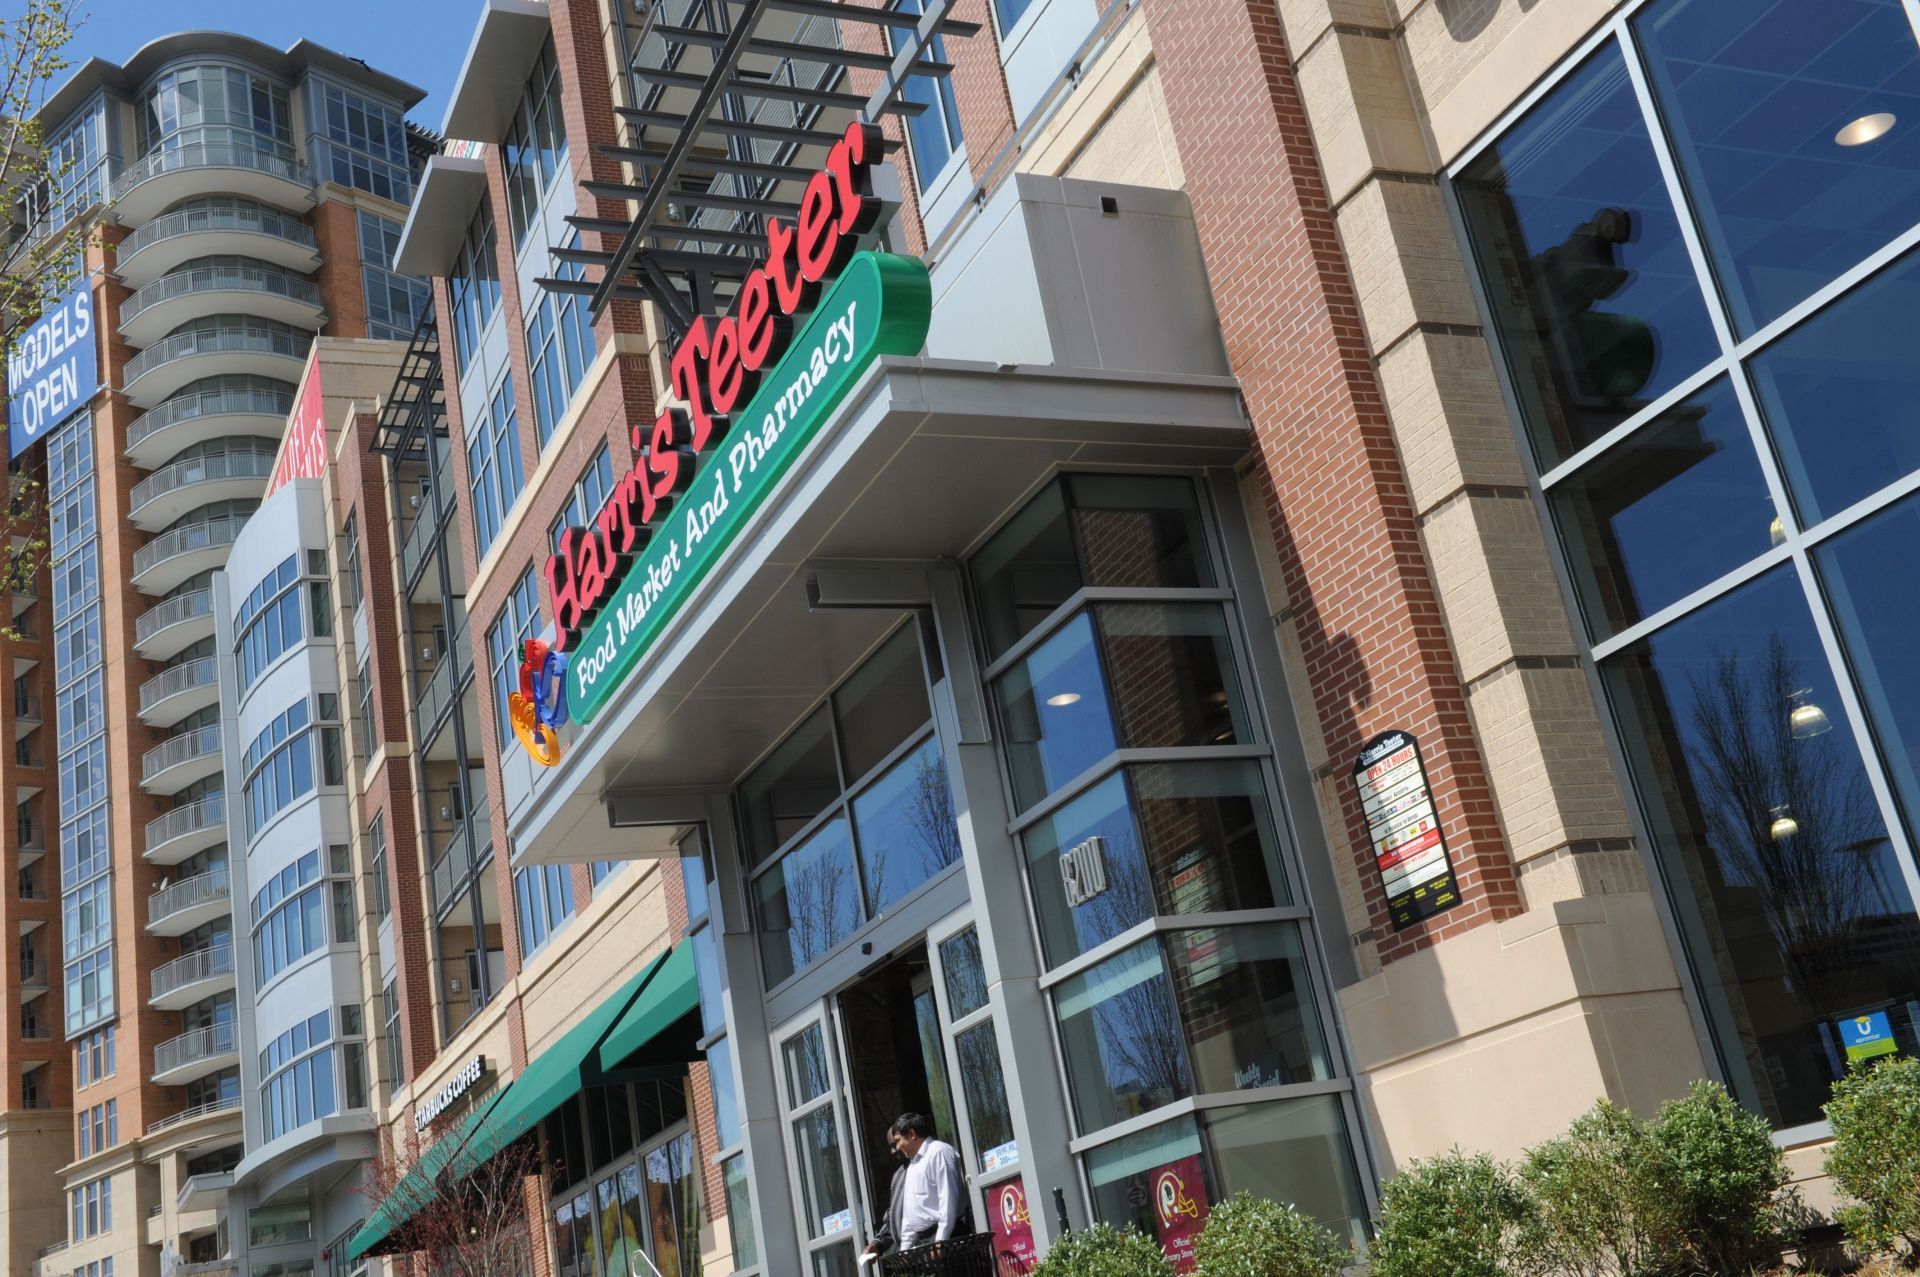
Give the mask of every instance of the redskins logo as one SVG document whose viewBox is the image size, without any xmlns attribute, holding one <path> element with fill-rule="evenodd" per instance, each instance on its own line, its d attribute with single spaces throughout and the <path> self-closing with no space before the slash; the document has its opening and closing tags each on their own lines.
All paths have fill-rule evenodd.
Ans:
<svg viewBox="0 0 1920 1277">
<path fill-rule="evenodd" d="M 1160 1224 L 1164 1228 L 1171 1227 L 1177 1215 L 1184 1215 L 1197 1220 L 1200 1214 L 1199 1206 L 1188 1194 L 1183 1180 L 1177 1171 L 1165 1170 L 1154 1181 L 1154 1196 Z"/>
<path fill-rule="evenodd" d="M 1002 1224 L 1010 1232 L 1015 1224 L 1030 1225 L 1030 1218 L 1022 1185 L 1015 1183 L 1001 1190 L 999 1203 Z"/>
</svg>

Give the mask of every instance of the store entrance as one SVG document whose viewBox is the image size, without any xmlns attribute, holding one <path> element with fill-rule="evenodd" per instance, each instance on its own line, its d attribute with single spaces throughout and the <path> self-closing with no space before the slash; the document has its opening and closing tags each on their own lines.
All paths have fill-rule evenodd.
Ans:
<svg viewBox="0 0 1920 1277">
<path fill-rule="evenodd" d="M 892 1177 L 897 1164 L 888 1148 L 887 1129 L 896 1117 L 911 1111 L 931 1116 L 940 1139 L 959 1147 L 931 968 L 924 943 L 915 945 L 837 996 L 837 1012 L 846 1053 L 853 1140 L 866 1197 L 878 1222 L 888 1208 Z"/>
</svg>

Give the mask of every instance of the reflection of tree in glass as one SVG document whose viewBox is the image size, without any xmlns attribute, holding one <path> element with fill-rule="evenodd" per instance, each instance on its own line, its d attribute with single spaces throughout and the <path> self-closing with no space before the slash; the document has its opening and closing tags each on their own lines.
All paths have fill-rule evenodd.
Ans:
<svg viewBox="0 0 1920 1277">
<path fill-rule="evenodd" d="M 1148 979 L 1135 982 L 1101 1002 L 1094 1010 L 1107 1079 L 1121 1103 L 1138 1113 L 1192 1093 L 1192 1088 L 1178 1015 L 1163 971 Z M 1160 963 L 1158 953 L 1143 954 L 1132 961 Z"/>
<path fill-rule="evenodd" d="M 1710 676 L 1691 675 L 1693 741 L 1689 754 L 1709 845 L 1722 863 L 1729 885 L 1757 887 L 1757 903 L 1776 941 L 1792 984 L 1815 1005 L 1838 1011 L 1848 999 L 1845 983 L 1858 966 L 1857 923 L 1887 906 L 1875 890 L 1872 857 L 1886 839 L 1877 809 L 1843 732 L 1795 740 L 1790 724 L 1791 697 L 1800 686 L 1799 663 L 1776 633 L 1763 666 L 1717 651 Z M 1776 836 L 1775 818 L 1789 814 L 1798 831 Z"/>
<path fill-rule="evenodd" d="M 858 926 L 860 905 L 849 859 L 841 853 L 843 844 L 836 838 L 823 848 L 804 848 L 795 853 L 784 870 L 789 922 L 789 945 L 796 971 L 810 964 Z"/>
<path fill-rule="evenodd" d="M 915 756 L 913 764 L 916 768 L 910 823 L 918 836 L 928 875 L 957 862 L 962 855 L 956 813 L 944 766 L 936 749 L 924 749 Z"/>
</svg>

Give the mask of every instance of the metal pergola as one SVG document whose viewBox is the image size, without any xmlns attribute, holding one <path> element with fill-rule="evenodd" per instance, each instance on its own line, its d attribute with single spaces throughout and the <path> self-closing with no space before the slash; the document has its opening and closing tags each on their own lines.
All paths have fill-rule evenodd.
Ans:
<svg viewBox="0 0 1920 1277">
<path fill-rule="evenodd" d="M 673 341 L 699 316 L 721 310 L 756 261 L 768 218 L 794 216 L 805 181 L 824 164 L 827 151 L 852 121 L 921 115 L 935 100 L 926 79 L 950 76 L 942 41 L 975 35 L 980 25 L 947 17 L 951 1 L 885 0 L 871 5 L 842 0 L 654 0 L 624 32 L 631 106 L 615 107 L 626 132 L 623 144 L 598 148 L 629 180 L 584 182 L 585 193 L 601 202 L 627 203 L 630 219 L 578 213 L 568 220 L 582 238 L 619 235 L 617 248 L 555 247 L 552 259 L 570 269 L 538 283 L 553 290 L 590 296 L 596 316 L 614 299 L 654 302 Z"/>
</svg>

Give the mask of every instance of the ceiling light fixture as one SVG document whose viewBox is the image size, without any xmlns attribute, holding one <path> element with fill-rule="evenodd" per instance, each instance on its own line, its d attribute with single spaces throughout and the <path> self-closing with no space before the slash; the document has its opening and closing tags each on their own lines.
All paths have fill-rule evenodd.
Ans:
<svg viewBox="0 0 1920 1277">
<path fill-rule="evenodd" d="M 1834 136 L 1835 143 L 1844 147 L 1853 147 L 1870 143 L 1887 133 L 1896 123 L 1896 116 L 1889 112 L 1878 112 L 1859 117 L 1841 128 Z"/>
<path fill-rule="evenodd" d="M 1082 699 L 1081 694 L 1076 692 L 1062 692 L 1048 697 L 1046 703 L 1053 707 L 1066 707 L 1077 703 Z"/>
<path fill-rule="evenodd" d="M 1775 841 L 1780 841 L 1799 833 L 1800 827 L 1788 805 L 1782 805 L 1771 809 L 1770 837 Z"/>
<path fill-rule="evenodd" d="M 1811 689 L 1801 689 L 1789 695 L 1791 734 L 1795 740 L 1805 740 L 1824 734 L 1832 729 L 1831 720 L 1823 708 L 1810 700 Z"/>
</svg>

